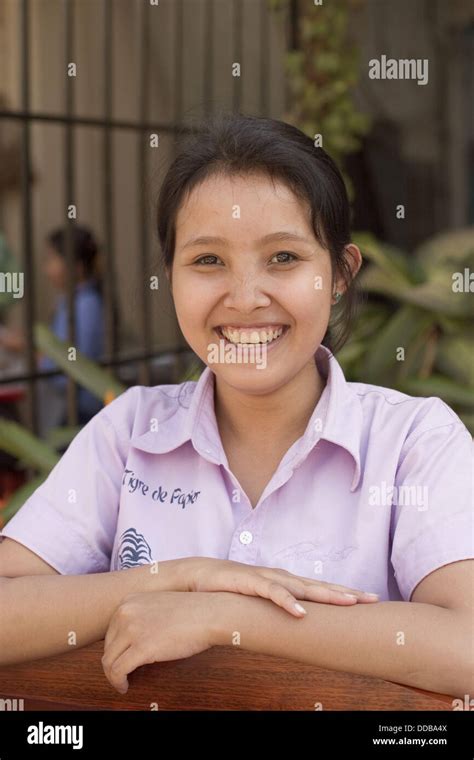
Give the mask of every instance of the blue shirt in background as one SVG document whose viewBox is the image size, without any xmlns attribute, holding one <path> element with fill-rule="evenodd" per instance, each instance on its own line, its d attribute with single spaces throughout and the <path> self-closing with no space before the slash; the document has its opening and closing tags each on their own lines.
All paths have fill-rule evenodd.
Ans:
<svg viewBox="0 0 474 760">
<path fill-rule="evenodd" d="M 76 285 L 75 309 L 76 335 L 75 345 L 78 350 L 92 360 L 98 360 L 102 357 L 104 349 L 104 309 L 102 296 L 94 280 L 89 280 Z M 78 386 L 77 398 L 79 423 L 83 424 L 100 410 L 104 404 L 86 389 Z M 67 297 L 64 293 L 58 299 L 53 318 L 50 326 L 52 331 L 60 340 L 67 341 L 68 337 L 68 319 Z M 39 367 L 42 371 L 58 369 L 56 363 L 48 357 L 44 356 L 40 358 Z M 67 379 L 63 374 L 49 379 L 56 389 L 66 391 Z"/>
</svg>

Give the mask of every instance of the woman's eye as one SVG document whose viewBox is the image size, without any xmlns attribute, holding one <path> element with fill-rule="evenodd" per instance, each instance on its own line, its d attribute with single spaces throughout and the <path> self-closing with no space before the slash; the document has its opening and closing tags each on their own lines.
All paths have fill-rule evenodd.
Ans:
<svg viewBox="0 0 474 760">
<path fill-rule="evenodd" d="M 211 265 L 215 263 L 215 261 L 218 257 L 214 255 L 204 255 L 195 261 L 194 263 L 197 264 Z"/>
<path fill-rule="evenodd" d="M 290 252 L 282 251 L 283 252 L 279 252 L 272 257 L 272 261 L 277 257 L 285 257 L 283 258 L 279 258 L 279 260 L 275 263 L 293 263 L 291 262 L 297 260 L 297 256 L 294 254 Z M 287 258 L 290 257 L 292 258 Z"/>
</svg>

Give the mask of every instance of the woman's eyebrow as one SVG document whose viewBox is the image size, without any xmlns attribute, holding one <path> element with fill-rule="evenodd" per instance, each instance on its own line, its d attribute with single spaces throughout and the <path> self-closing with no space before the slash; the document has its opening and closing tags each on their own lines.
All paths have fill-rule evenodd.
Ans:
<svg viewBox="0 0 474 760">
<path fill-rule="evenodd" d="M 277 231 L 279 232 L 269 233 L 255 242 L 259 245 L 270 242 L 302 242 L 310 244 L 314 244 L 314 242 L 303 236 L 297 233 L 288 231 Z M 229 241 L 225 238 L 218 236 L 199 236 L 189 240 L 183 245 L 182 250 L 189 247 L 200 245 L 219 244 L 224 246 L 229 245 Z"/>
</svg>

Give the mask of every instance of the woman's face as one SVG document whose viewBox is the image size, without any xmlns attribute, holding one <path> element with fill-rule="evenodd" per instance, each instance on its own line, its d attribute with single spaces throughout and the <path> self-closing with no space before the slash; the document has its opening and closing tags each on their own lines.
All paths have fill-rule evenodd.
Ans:
<svg viewBox="0 0 474 760">
<path fill-rule="evenodd" d="M 67 266 L 65 258 L 58 253 L 54 247 L 46 244 L 44 263 L 44 270 L 48 279 L 54 288 L 60 291 L 65 291 L 67 287 Z M 76 262 L 76 283 L 85 280 L 84 268 L 81 262 Z"/>
<path fill-rule="evenodd" d="M 326 332 L 332 300 L 331 256 L 315 239 L 305 206 L 285 184 L 258 174 L 229 177 L 214 175 L 195 188 L 182 205 L 177 215 L 175 255 L 171 273 L 172 289 L 177 316 L 183 334 L 192 349 L 215 373 L 217 379 L 242 392 L 252 394 L 270 393 L 287 384 L 310 363 Z M 343 284 L 337 279 L 333 286 L 342 292 Z M 249 343 L 246 360 L 242 345 Z M 206 235 L 207 241 L 196 241 Z M 239 342 L 241 346 L 240 361 L 238 350 Z"/>
<path fill-rule="evenodd" d="M 66 266 L 63 257 L 51 246 L 47 244 L 45 252 L 44 265 L 44 270 L 49 280 L 53 287 L 59 290 L 63 290 L 65 288 L 66 278 Z"/>
</svg>

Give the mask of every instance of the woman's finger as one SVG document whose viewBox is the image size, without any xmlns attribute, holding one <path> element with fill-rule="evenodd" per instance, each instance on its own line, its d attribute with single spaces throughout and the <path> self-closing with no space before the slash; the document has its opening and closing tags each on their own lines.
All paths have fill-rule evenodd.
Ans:
<svg viewBox="0 0 474 760">
<path fill-rule="evenodd" d="M 372 592 L 363 591 L 355 589 L 351 589 L 346 587 L 335 584 L 330 584 L 333 589 L 339 590 L 343 590 L 356 595 L 362 601 L 376 601 L 379 599 L 379 595 Z"/>
<path fill-rule="evenodd" d="M 106 677 L 113 686 L 113 669 L 115 664 L 124 653 L 131 645 L 129 641 L 122 636 L 118 635 L 109 640 L 107 644 L 104 647 L 104 654 L 101 660 L 102 666 Z"/>
<path fill-rule="evenodd" d="M 356 597 L 349 597 L 346 595 L 341 595 L 337 592 L 330 593 L 325 589 L 320 590 L 319 596 L 313 593 L 305 596 L 304 585 L 300 583 L 297 588 L 295 581 L 287 581 L 287 586 L 270 579 L 257 578 L 253 588 L 253 594 L 270 600 L 294 616 L 300 618 L 304 617 L 306 611 L 300 600 L 305 598 L 310 601 L 322 601 L 347 605 L 355 604 L 357 601 Z"/>
<path fill-rule="evenodd" d="M 258 576 L 257 576 L 253 588 L 254 594 L 270 600 L 294 616 L 300 618 L 304 617 L 306 613 L 305 609 L 289 589 L 278 582 Z"/>
<path fill-rule="evenodd" d="M 336 592 L 339 592 L 341 596 L 337 597 L 333 595 L 327 596 L 328 600 L 331 599 L 331 603 L 346 603 L 345 596 L 356 597 L 357 601 L 366 602 L 378 601 L 378 596 L 371 593 L 336 584 L 319 581 L 302 576 L 298 576 L 279 569 L 270 569 L 262 572 L 264 575 L 284 585 L 291 590 L 294 595 L 302 599 L 307 598 L 303 595 L 299 596 L 301 589 L 295 590 L 293 585 L 289 581 L 294 581 L 300 583 L 309 588 L 330 589 Z M 308 599 L 314 600 L 311 594 Z M 322 594 L 322 598 L 326 595 Z"/>
<path fill-rule="evenodd" d="M 104 669 L 105 675 L 112 686 L 118 691 L 123 694 L 128 690 L 128 682 L 127 675 L 141 665 L 143 659 L 136 647 L 130 645 L 115 659 Z"/>
<path fill-rule="evenodd" d="M 257 568 L 264 572 L 271 573 L 273 580 L 277 580 L 281 583 L 285 583 L 285 580 L 289 578 L 293 578 L 304 583 L 327 587 L 346 594 L 352 594 L 361 599 L 364 597 L 371 597 L 371 601 L 378 598 L 378 594 L 374 594 L 369 591 L 361 591 L 360 589 L 352 588 L 349 586 L 342 586 L 337 583 L 328 583 L 324 581 L 319 581 L 303 575 L 295 575 L 279 568 Z"/>
</svg>

